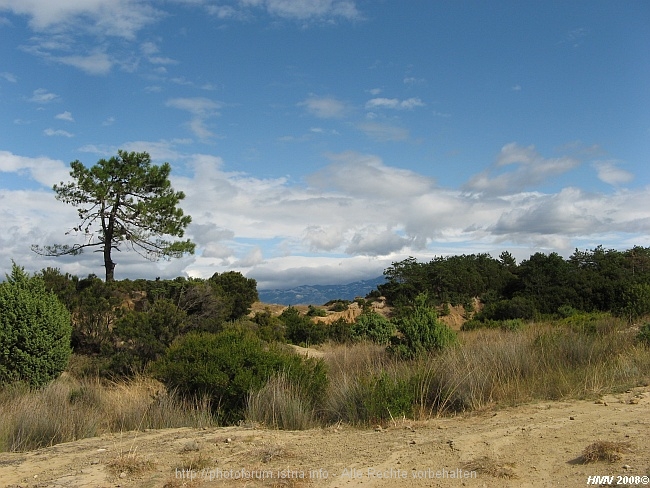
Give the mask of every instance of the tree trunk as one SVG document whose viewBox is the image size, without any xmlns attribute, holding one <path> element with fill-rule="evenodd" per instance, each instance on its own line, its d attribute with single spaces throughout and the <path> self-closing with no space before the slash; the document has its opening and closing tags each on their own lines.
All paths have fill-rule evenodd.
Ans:
<svg viewBox="0 0 650 488">
<path fill-rule="evenodd" d="M 105 244 L 104 251 L 104 263 L 106 274 L 105 280 L 107 283 L 114 281 L 114 273 L 115 263 L 111 259 L 111 251 L 110 242 Z"/>
</svg>

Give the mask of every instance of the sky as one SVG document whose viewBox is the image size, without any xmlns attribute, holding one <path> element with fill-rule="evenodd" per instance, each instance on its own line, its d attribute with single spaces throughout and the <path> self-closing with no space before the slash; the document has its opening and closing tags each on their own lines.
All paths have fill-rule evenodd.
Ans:
<svg viewBox="0 0 650 488">
<path fill-rule="evenodd" d="M 198 245 L 194 256 L 153 263 L 132 252 L 114 252 L 116 279 L 202 277 L 233 270 L 257 280 L 259 289 L 288 288 L 296 285 L 345 283 L 380 276 L 385 268 L 412 255 L 423 262 L 438 256 L 509 251 L 520 261 L 539 251 L 570 256 L 576 249 L 650 247 L 650 2 L 635 1 L 299 0 L 0 0 L 0 275 L 9 272 L 13 261 L 33 272 L 50 266 L 80 276 L 105 274 L 101 254 L 90 252 L 74 257 L 43 257 L 31 252 L 31 245 L 82 242 L 69 232 L 79 221 L 75 208 L 56 200 L 52 185 L 69 181 L 70 162 L 79 160 L 89 167 L 121 150 L 149 152 L 155 164 L 170 162 L 172 187 L 187 194 L 180 206 L 193 219 L 185 235 Z"/>
</svg>

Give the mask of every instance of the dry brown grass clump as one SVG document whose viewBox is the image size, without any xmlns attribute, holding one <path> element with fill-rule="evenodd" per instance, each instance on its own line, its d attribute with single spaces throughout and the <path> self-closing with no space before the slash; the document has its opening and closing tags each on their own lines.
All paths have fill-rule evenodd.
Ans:
<svg viewBox="0 0 650 488">
<path fill-rule="evenodd" d="M 620 460 L 622 453 L 630 452 L 631 446 L 629 442 L 620 442 L 598 440 L 585 448 L 580 459 L 584 464 L 600 461 L 614 462 Z"/>
<path fill-rule="evenodd" d="M 140 456 L 134 447 L 127 452 L 121 452 L 113 459 L 107 462 L 107 466 L 110 472 L 114 475 L 122 478 L 128 476 L 137 476 L 149 470 L 153 469 L 154 463 L 150 460 Z"/>
<path fill-rule="evenodd" d="M 168 392 L 161 383 L 149 378 L 140 377 L 129 380 L 107 383 L 95 378 L 84 378 L 79 380 L 65 373 L 44 388 L 33 388 L 17 384 L 0 388 L 0 451 L 26 451 L 112 432 L 179 427 L 201 427 L 214 425 L 210 404 L 208 400 L 185 401 L 173 392 Z"/>
<path fill-rule="evenodd" d="M 513 470 L 515 463 L 501 462 L 495 460 L 487 456 L 485 456 L 469 462 L 464 465 L 463 469 L 489 475 L 496 478 L 513 479 L 517 478 L 516 474 Z"/>
</svg>

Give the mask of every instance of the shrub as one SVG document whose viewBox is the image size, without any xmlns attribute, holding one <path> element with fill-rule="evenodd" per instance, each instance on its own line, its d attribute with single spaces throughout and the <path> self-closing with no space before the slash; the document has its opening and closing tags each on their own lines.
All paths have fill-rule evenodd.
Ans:
<svg viewBox="0 0 650 488">
<path fill-rule="evenodd" d="M 413 358 L 431 350 L 444 348 L 456 342 L 456 333 L 437 319 L 437 312 L 427 304 L 427 297 L 420 294 L 416 299 L 414 305 L 406 309 L 396 321 L 397 330 L 401 333 L 401 337 L 392 337 L 389 351 L 400 358 Z"/>
<path fill-rule="evenodd" d="M 303 315 L 294 307 L 287 307 L 279 317 L 286 327 L 286 336 L 289 341 L 294 344 L 303 344 L 301 345 L 318 344 L 324 342 L 327 336 L 327 331 L 325 325 L 319 322 L 313 322 L 310 318 Z"/>
<path fill-rule="evenodd" d="M 328 330 L 328 335 L 329 339 L 335 342 L 340 344 L 352 342 L 354 340 L 353 335 L 352 328 L 352 324 L 348 323 L 345 319 L 341 317 L 335 321 L 330 324 Z"/>
<path fill-rule="evenodd" d="M 356 321 L 352 326 L 352 337 L 358 340 L 368 339 L 378 344 L 388 344 L 396 329 L 394 324 L 387 319 L 382 315 L 376 312 L 364 312 L 357 317 Z"/>
<path fill-rule="evenodd" d="M 490 329 L 512 330 L 511 331 L 522 329 L 524 325 L 524 321 L 520 319 L 510 319 L 508 320 L 486 320 L 482 321 L 476 320 L 469 320 L 462 325 L 461 330 L 466 331 L 476 330 L 481 328 Z"/>
<path fill-rule="evenodd" d="M 152 367 L 153 373 L 170 388 L 178 389 L 179 393 L 189 398 L 206 395 L 211 398 L 218 417 L 228 424 L 242 418 L 245 401 L 250 391 L 258 391 L 274 373 L 283 372 L 299 386 L 304 393 L 307 402 L 314 403 L 322 395 L 327 383 L 324 363 L 311 359 L 304 359 L 291 352 L 267 345 L 250 331 L 232 329 L 217 334 L 203 333 L 191 333 L 178 339 Z"/>
<path fill-rule="evenodd" d="M 117 336 L 126 343 L 116 350 L 116 354 L 111 354 L 112 360 L 110 368 L 115 374 L 126 375 L 141 372 L 146 365 L 160 356 L 179 334 L 185 325 L 186 313 L 167 298 L 157 300 L 147 311 L 129 311 L 117 320 L 115 330 Z"/>
<path fill-rule="evenodd" d="M 309 317 L 316 317 L 314 316 L 322 317 L 327 316 L 327 312 L 324 309 L 315 307 L 313 305 L 309 305 L 308 307 L 308 311 L 306 315 Z"/>
<path fill-rule="evenodd" d="M 642 326 L 641 326 L 638 333 L 637 338 L 640 342 L 644 343 L 646 346 L 650 346 L 650 321 Z"/>
<path fill-rule="evenodd" d="M 66 368 L 71 352 L 70 341 L 72 332 L 70 314 L 66 308 L 53 293 L 47 291 L 43 279 L 36 277 L 30 278 L 23 270 L 14 263 L 5 283 L 0 284 L 0 383 L 8 383 L 16 381 L 23 381 L 36 386 L 44 385 L 60 374 Z"/>
<path fill-rule="evenodd" d="M 263 340 L 269 342 L 285 342 L 285 327 L 281 320 L 277 317 L 273 316 L 269 309 L 267 309 L 263 312 L 257 312 L 253 318 L 253 322 L 257 325 L 257 335 Z"/>
</svg>

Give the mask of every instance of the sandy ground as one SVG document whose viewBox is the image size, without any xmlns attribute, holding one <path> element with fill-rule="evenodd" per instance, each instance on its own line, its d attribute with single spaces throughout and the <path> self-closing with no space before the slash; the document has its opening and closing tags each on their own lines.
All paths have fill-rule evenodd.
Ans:
<svg viewBox="0 0 650 488">
<path fill-rule="evenodd" d="M 506 487 L 585 486 L 589 476 L 614 476 L 613 483 L 622 486 L 643 486 L 650 474 L 650 388 L 645 387 L 614 395 L 608 395 L 597 401 L 543 402 L 424 422 L 398 421 L 370 428 L 356 428 L 340 425 L 306 431 L 276 431 L 250 426 L 198 429 L 176 429 L 127 433 L 87 439 L 26 453 L 0 453 L 0 487 L 168 487 L 254 487 L 291 486 L 354 487 L 358 486 L 473 487 Z M 581 456 L 586 447 L 599 440 L 630 444 L 618 460 L 582 464 Z M 139 468 L 141 472 L 131 472 L 130 468 Z"/>
</svg>

